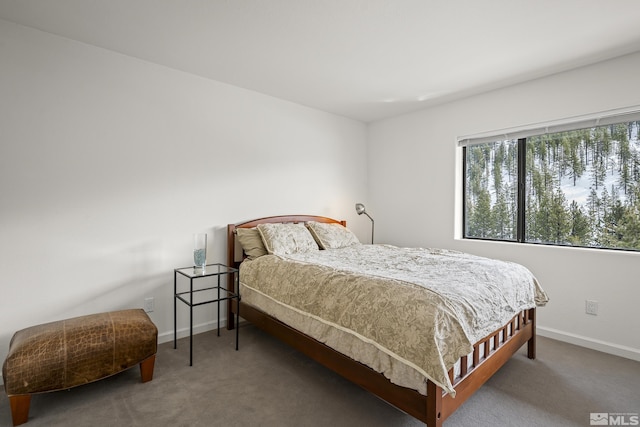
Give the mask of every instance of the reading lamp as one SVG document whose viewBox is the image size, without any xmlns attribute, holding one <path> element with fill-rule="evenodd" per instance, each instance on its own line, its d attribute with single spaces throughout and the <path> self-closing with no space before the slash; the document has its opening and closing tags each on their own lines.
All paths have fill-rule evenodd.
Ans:
<svg viewBox="0 0 640 427">
<path fill-rule="evenodd" d="M 372 245 L 374 242 L 374 220 L 366 211 L 364 204 L 360 203 L 356 203 L 355 208 L 358 215 L 365 214 L 370 219 L 372 224 L 371 241 Z"/>
</svg>

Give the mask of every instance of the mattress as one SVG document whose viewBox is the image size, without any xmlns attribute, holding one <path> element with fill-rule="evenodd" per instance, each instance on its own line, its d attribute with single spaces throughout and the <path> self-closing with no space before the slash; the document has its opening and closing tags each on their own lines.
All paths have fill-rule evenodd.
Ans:
<svg viewBox="0 0 640 427">
<path fill-rule="evenodd" d="M 480 257 L 460 252 L 440 249 L 402 248 L 389 245 L 354 245 L 349 247 L 284 255 L 268 255 L 242 262 L 240 269 L 240 288 L 243 303 L 251 305 L 321 342 L 383 374 L 394 383 L 426 394 L 426 379 L 433 381 L 447 392 L 456 395 L 447 373 L 460 358 L 472 352 L 473 344 L 501 327 L 523 310 L 545 304 L 549 299 L 531 272 L 519 264 Z"/>
</svg>

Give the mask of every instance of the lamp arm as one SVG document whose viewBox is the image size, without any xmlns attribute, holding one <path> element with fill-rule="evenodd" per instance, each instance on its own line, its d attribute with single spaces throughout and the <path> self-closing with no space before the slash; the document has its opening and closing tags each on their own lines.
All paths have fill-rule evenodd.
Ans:
<svg viewBox="0 0 640 427">
<path fill-rule="evenodd" d="M 371 220 L 372 224 L 371 239 L 371 243 L 374 244 L 374 219 L 365 211 L 366 212 L 362 212 Z"/>
</svg>

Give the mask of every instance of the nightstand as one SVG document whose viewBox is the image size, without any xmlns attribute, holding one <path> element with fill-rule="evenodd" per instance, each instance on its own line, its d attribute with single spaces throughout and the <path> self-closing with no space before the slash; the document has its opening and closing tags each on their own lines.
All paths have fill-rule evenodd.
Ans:
<svg viewBox="0 0 640 427">
<path fill-rule="evenodd" d="M 239 270 L 219 263 L 206 265 L 204 268 L 189 267 L 174 269 L 174 349 L 177 349 L 177 302 L 181 301 L 189 307 L 189 311 L 190 327 L 189 331 L 190 359 L 190 366 L 193 366 L 193 308 L 202 305 L 213 303 L 217 303 L 217 335 L 220 336 L 220 302 L 230 300 L 236 299 L 239 307 L 240 296 L 239 291 Z M 184 291 L 178 291 L 178 276 L 183 276 L 189 280 L 189 289 Z M 200 288 L 194 287 L 194 283 L 200 279 L 213 277 L 214 284 L 211 286 L 211 280 L 206 281 L 208 284 Z M 222 286 L 222 280 L 225 276 L 229 280 L 235 281 L 233 292 Z M 236 352 L 238 349 L 239 328 L 236 327 Z M 239 308 L 236 313 L 236 326 L 239 321 Z"/>
</svg>

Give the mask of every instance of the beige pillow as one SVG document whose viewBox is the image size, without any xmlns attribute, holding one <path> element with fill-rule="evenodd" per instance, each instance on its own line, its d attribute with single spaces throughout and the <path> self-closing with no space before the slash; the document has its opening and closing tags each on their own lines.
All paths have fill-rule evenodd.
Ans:
<svg viewBox="0 0 640 427">
<path fill-rule="evenodd" d="M 261 235 L 256 228 L 237 228 L 236 231 L 237 238 L 245 253 L 250 260 L 267 254 L 267 251 L 263 243 Z"/>
<path fill-rule="evenodd" d="M 259 224 L 257 228 L 261 236 L 266 249 L 269 254 L 279 254 L 281 255 L 318 250 L 318 245 L 304 224 L 282 223 L 268 223 L 264 224 Z"/>
<path fill-rule="evenodd" d="M 322 249 L 333 249 L 360 244 L 358 238 L 348 229 L 340 224 L 334 223 L 323 223 L 311 221 L 306 224 L 314 238 Z"/>
</svg>

